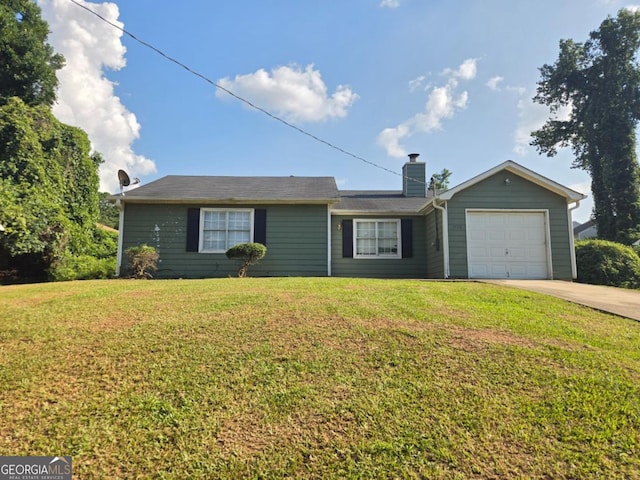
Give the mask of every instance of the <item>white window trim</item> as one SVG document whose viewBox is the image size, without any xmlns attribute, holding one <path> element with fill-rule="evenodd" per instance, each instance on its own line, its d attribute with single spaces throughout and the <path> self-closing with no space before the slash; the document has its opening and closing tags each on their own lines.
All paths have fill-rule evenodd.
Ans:
<svg viewBox="0 0 640 480">
<path fill-rule="evenodd" d="M 356 259 L 382 260 L 389 259 L 402 259 L 402 243 L 401 220 L 394 218 L 360 218 L 358 219 L 353 219 L 353 258 Z M 357 223 L 370 223 L 372 222 L 383 222 L 390 223 L 395 222 L 397 225 L 397 253 L 393 254 L 377 255 L 358 255 L 357 250 Z"/>
<path fill-rule="evenodd" d="M 204 224 L 205 214 L 208 212 L 235 212 L 233 213 L 247 212 L 250 214 L 249 225 L 250 226 L 249 233 L 249 241 L 253 241 L 254 235 L 254 209 L 221 208 L 201 208 L 200 211 L 199 234 L 199 240 L 198 253 L 225 253 L 227 250 L 215 249 L 204 249 L 203 243 L 204 241 Z"/>
</svg>

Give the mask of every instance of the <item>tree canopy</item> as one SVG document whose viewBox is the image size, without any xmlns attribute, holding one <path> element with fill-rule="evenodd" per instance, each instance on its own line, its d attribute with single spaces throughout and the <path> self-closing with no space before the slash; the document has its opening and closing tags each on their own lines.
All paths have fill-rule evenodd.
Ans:
<svg viewBox="0 0 640 480">
<path fill-rule="evenodd" d="M 640 168 L 636 155 L 636 126 L 640 117 L 640 70 L 637 60 L 637 53 L 640 46 L 640 13 L 623 9 L 615 18 L 608 17 L 585 43 L 577 43 L 570 39 L 560 41 L 560 52 L 555 64 L 540 67 L 541 78 L 534 101 L 549 106 L 552 116 L 542 128 L 532 133 L 532 144 L 542 153 L 555 157 L 559 148 L 571 147 L 575 156 L 573 167 L 583 169 L 591 175 L 595 218 L 600 238 L 629 244 L 640 237 Z M 570 111 L 567 119 L 557 117 L 563 108 Z"/>
<path fill-rule="evenodd" d="M 30 107 L 18 98 L 14 97 L 0 107 L 0 222 L 6 229 L 0 237 L 0 250 L 6 268 L 11 267 L 21 270 L 29 270 L 31 274 L 42 276 L 51 265 L 63 255 L 64 251 L 83 252 L 89 248 L 93 240 L 98 213 L 98 167 L 99 157 L 90 155 L 90 143 L 85 132 L 77 128 L 66 125 L 58 121 L 47 106 Z"/>
<path fill-rule="evenodd" d="M 433 174 L 431 178 L 432 186 L 434 186 L 438 191 L 443 190 L 447 190 L 449 187 L 450 178 L 452 174 L 452 172 L 445 168 L 441 172 Z"/>
<path fill-rule="evenodd" d="M 53 48 L 46 42 L 49 33 L 48 25 L 41 17 L 41 9 L 32 0 L 3 0 L 0 4 L 0 104 L 4 104 L 12 97 L 19 97 L 28 105 L 53 105 L 57 84 L 56 71 L 62 67 L 65 61 L 62 55 L 54 53 Z"/>
<path fill-rule="evenodd" d="M 111 275 L 115 267 L 115 238 L 114 233 L 96 229 L 96 223 L 99 217 L 98 168 L 103 158 L 97 153 L 92 153 L 88 135 L 80 129 L 63 124 L 54 117 L 51 110 L 57 87 L 56 71 L 63 65 L 63 57 L 55 53 L 47 41 L 48 25 L 41 17 L 39 8 L 32 0 L 3 0 L 0 4 L 0 223 L 5 228 L 0 237 L 0 281 L 13 278 L 48 279 L 98 278 Z"/>
</svg>

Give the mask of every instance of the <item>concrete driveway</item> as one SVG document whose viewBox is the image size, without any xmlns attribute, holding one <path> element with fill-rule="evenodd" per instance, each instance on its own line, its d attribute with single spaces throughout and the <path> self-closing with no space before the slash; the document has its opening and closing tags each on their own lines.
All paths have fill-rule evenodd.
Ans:
<svg viewBox="0 0 640 480">
<path fill-rule="evenodd" d="M 550 295 L 606 312 L 640 321 L 640 291 L 613 287 L 576 283 L 554 280 L 482 280 L 489 283 L 493 283 L 537 292 Z"/>
</svg>

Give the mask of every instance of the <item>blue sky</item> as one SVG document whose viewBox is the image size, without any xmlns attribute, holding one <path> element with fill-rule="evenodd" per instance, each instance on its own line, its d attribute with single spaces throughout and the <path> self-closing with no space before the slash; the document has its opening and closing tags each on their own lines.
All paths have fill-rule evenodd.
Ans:
<svg viewBox="0 0 640 480">
<path fill-rule="evenodd" d="M 125 0 L 113 2 L 78 2 L 117 24 L 213 81 L 304 130 L 384 168 L 380 169 L 332 149 L 250 108 L 131 39 L 68 0 L 37 0 L 51 29 L 50 43 L 67 58 L 67 66 L 59 72 L 60 88 L 54 112 L 62 121 L 85 128 L 95 148 L 106 156 L 101 171 L 102 189 L 117 191 L 116 171 L 121 168 L 146 183 L 169 174 L 208 175 L 261 175 L 334 176 L 340 189 L 401 189 L 401 177 L 386 170 L 399 173 L 408 153 L 419 152 L 430 174 L 446 168 L 452 171 L 451 187 L 510 159 L 588 195 L 590 179 L 585 172 L 571 168 L 572 155 L 568 149 L 553 159 L 538 155 L 528 144 L 530 130 L 540 127 L 549 113 L 532 102 L 540 67 L 557 59 L 559 39 L 582 41 L 608 16 L 623 8 L 637 8 L 633 3 L 616 0 L 458 0 L 327 0 L 301 1 L 287 0 L 222 2 L 206 0 L 163 1 L 153 0 Z M 573 216 L 582 222 L 588 219 L 592 203 L 586 200 Z"/>
</svg>

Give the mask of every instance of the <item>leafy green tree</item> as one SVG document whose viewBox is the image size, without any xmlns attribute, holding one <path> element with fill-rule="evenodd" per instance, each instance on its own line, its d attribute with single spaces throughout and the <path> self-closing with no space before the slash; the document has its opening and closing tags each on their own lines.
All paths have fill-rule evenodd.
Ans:
<svg viewBox="0 0 640 480">
<path fill-rule="evenodd" d="M 99 220 L 98 220 L 101 224 L 115 229 L 119 229 L 119 211 L 117 207 L 111 202 L 107 199 L 112 195 L 107 192 L 100 192 L 99 195 Z"/>
<path fill-rule="evenodd" d="M 540 67 L 541 78 L 534 101 L 549 106 L 552 116 L 541 129 L 534 131 L 532 144 L 541 152 L 553 157 L 560 147 L 572 147 L 575 157 L 572 167 L 586 170 L 591 176 L 595 218 L 600 238 L 629 244 L 640 237 L 640 168 L 636 155 L 636 136 L 635 129 L 640 118 L 640 68 L 637 62 L 637 53 L 640 46 L 640 13 L 623 9 L 615 18 L 609 17 L 581 44 L 568 39 L 560 41 L 560 52 L 555 64 Z M 570 108 L 569 118 L 565 120 L 556 117 L 561 108 Z"/>
<path fill-rule="evenodd" d="M 46 41 L 49 33 L 48 25 L 41 17 L 41 10 L 33 0 L 1 0 L 0 5 L 0 104 L 4 104 L 12 97 L 20 97 L 27 105 L 52 105 L 55 100 L 55 93 L 57 85 L 56 71 L 62 67 L 65 61 L 62 55 L 54 53 L 53 49 Z"/>
<path fill-rule="evenodd" d="M 90 154 L 90 145 L 87 135 L 81 130 L 61 123 L 52 114 L 48 106 L 30 107 L 17 97 L 13 97 L 4 105 L 0 106 L 0 222 L 6 229 L 0 237 L 0 268 L 17 270 L 36 278 L 41 277 L 63 257 L 66 251 L 74 253 L 84 253 L 94 248 L 95 231 L 98 214 L 98 159 Z"/>
<path fill-rule="evenodd" d="M 432 189 L 434 185 L 437 190 L 447 190 L 449 187 L 450 176 L 452 175 L 452 172 L 445 168 L 441 172 L 432 174 Z"/>
<path fill-rule="evenodd" d="M 98 153 L 91 153 L 87 134 L 81 130 L 61 123 L 51 113 L 57 85 L 56 72 L 63 64 L 63 57 L 55 53 L 47 41 L 48 25 L 41 17 L 39 7 L 32 0 L 1 0 L 0 5 L 0 222 L 6 229 L 0 237 L 0 278 L 3 271 L 23 277 L 63 279 L 104 277 L 110 275 L 114 258 L 112 237 L 95 230 L 99 212 L 98 168 L 103 159 Z"/>
</svg>

